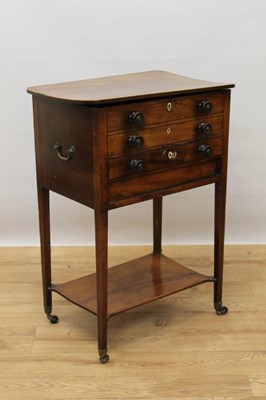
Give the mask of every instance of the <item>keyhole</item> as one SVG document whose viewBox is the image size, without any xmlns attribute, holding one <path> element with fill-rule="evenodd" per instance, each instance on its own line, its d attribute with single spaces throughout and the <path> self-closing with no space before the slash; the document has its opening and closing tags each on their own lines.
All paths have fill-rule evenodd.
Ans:
<svg viewBox="0 0 266 400">
<path fill-rule="evenodd" d="M 177 152 L 173 151 L 169 151 L 168 153 L 168 157 L 171 161 L 171 159 L 175 159 L 177 156 Z"/>
<path fill-rule="evenodd" d="M 172 108 L 172 104 L 170 101 L 167 105 L 167 110 L 170 112 Z"/>
</svg>

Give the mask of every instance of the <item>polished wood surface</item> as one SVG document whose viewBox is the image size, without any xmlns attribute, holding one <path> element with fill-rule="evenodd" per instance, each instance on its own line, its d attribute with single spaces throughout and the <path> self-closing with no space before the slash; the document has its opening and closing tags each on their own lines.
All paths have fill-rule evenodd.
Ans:
<svg viewBox="0 0 266 400">
<path fill-rule="evenodd" d="M 38 144 L 37 151 L 37 157 L 38 181 L 39 185 L 53 191 L 61 194 L 80 203 L 93 207 L 94 202 L 93 193 L 94 195 L 93 174 L 93 170 L 92 150 L 93 146 L 92 123 L 92 112 L 90 108 L 81 107 L 77 105 L 72 105 L 49 101 L 43 98 L 37 99 L 33 97 L 34 106 L 35 132 L 35 139 Z M 67 155 L 67 150 L 72 145 L 75 149 L 75 153 L 71 159 L 67 161 L 62 161 L 57 155 L 54 147 L 57 142 L 62 146 L 62 154 Z"/>
<path fill-rule="evenodd" d="M 188 120 L 190 121 L 198 117 L 203 117 L 203 115 L 198 109 L 198 105 L 203 99 L 210 101 L 212 104 L 212 110 L 208 113 L 208 117 L 211 117 L 223 114 L 224 108 L 225 95 L 226 91 L 219 91 L 215 90 L 214 92 L 202 92 L 195 94 L 180 95 L 172 97 L 169 92 L 165 94 L 166 98 L 156 100 L 147 100 L 143 102 L 125 103 L 125 104 L 108 107 L 107 112 L 107 130 L 109 135 L 116 134 L 118 130 L 135 131 L 137 126 L 129 123 L 128 115 L 132 112 L 141 112 L 143 115 L 143 122 L 137 129 L 137 130 L 157 125 L 167 125 L 176 121 L 181 122 Z"/>
<path fill-rule="evenodd" d="M 219 90 L 213 92 L 193 93 L 162 100 L 157 100 L 151 97 L 145 102 L 140 103 L 136 102 L 113 106 L 95 107 L 72 103 L 63 103 L 47 97 L 33 95 L 38 186 L 51 190 L 92 208 L 110 209 L 134 202 L 142 201 L 148 192 L 151 199 L 157 190 L 163 191 L 164 195 L 181 191 L 188 182 L 195 181 L 194 187 L 201 185 L 200 180 L 213 176 L 213 184 L 223 168 L 223 176 L 226 177 L 227 143 L 230 97 L 230 90 Z M 134 110 L 143 112 L 144 122 L 139 128 L 128 123 L 128 117 Z M 128 140 L 132 134 L 141 136 L 144 144 L 138 149 L 129 147 Z M 198 150 L 201 145 L 209 145 L 214 149 L 211 157 L 198 156 Z M 212 104 L 212 110 L 206 115 L 199 112 L 198 105 L 204 99 Z M 198 123 L 210 123 L 213 131 L 207 134 L 198 133 Z M 59 146 L 63 158 L 67 157 L 69 149 L 74 148 L 75 152 L 68 160 L 62 160 L 54 146 Z M 131 169 L 131 161 L 143 163 L 143 171 Z M 216 159 L 212 174 L 207 168 L 212 159 Z M 177 153 L 175 159 L 169 159 L 168 154 L 169 150 Z M 96 198 L 100 192 L 104 193 L 105 199 L 100 201 Z M 167 175 L 162 171 L 169 169 Z M 180 164 L 180 170 L 176 169 Z M 119 183 L 113 182 L 118 179 Z"/>
<path fill-rule="evenodd" d="M 131 133 L 142 137 L 143 141 L 143 145 L 141 146 L 141 150 L 146 150 L 150 148 L 162 147 L 170 144 L 187 142 L 202 140 L 215 137 L 215 136 L 222 135 L 223 129 L 223 116 L 217 117 L 208 117 L 207 119 L 212 127 L 212 132 L 209 134 L 200 134 L 196 131 L 198 126 L 202 121 L 202 117 L 196 118 L 192 121 L 180 123 L 170 123 L 167 125 L 158 125 L 148 128 L 135 131 Z M 116 134 L 108 136 L 108 155 L 111 157 L 123 154 L 123 155 L 136 153 L 140 151 L 140 150 L 133 147 L 129 147 L 128 140 L 131 132 L 125 131 Z"/>
<path fill-rule="evenodd" d="M 181 76 L 164 71 L 148 71 L 138 73 L 128 74 L 110 77 L 83 80 L 38 86 L 28 88 L 29 93 L 39 96 L 43 96 L 65 101 L 92 104 L 98 104 L 123 101 L 141 99 L 153 97 L 159 97 L 165 94 L 172 95 L 207 90 L 205 91 L 233 87 L 233 84 L 223 84 L 204 81 Z"/>
<path fill-rule="evenodd" d="M 129 261 L 109 269 L 108 278 L 108 318 L 113 315 L 123 312 L 169 295 L 197 285 L 204 282 L 213 281 L 212 278 L 191 270 L 161 254 L 152 254 Z M 60 294 L 75 304 L 97 315 L 98 311 L 102 307 L 97 307 L 96 274 L 91 274 L 84 277 L 65 283 L 51 285 L 50 289 Z M 107 289 L 107 282 L 105 286 Z"/>
<path fill-rule="evenodd" d="M 98 348 L 101 363 L 106 363 L 109 359 L 107 352 L 107 320 L 110 316 L 207 281 L 214 281 L 214 306 L 218 314 L 225 314 L 228 310 L 222 303 L 223 258 L 229 115 L 230 105 L 230 85 L 209 83 L 159 71 L 142 73 L 33 88 L 28 90 L 33 96 L 37 180 L 42 254 L 42 270 L 44 298 L 44 309 L 50 322 L 56 323 L 58 318 L 52 312 L 52 299 L 50 290 L 56 291 L 75 304 L 97 315 L 98 331 Z M 168 259 L 161 255 L 162 196 L 195 188 L 211 183 L 215 184 L 215 253 L 214 274 L 209 277 L 199 275 L 193 271 Z M 56 284 L 51 278 L 49 194 L 51 190 L 94 209 L 95 226 L 96 274 L 62 284 L 62 279 Z M 154 253 L 147 258 L 134 260 L 112 269 L 108 268 L 108 210 L 145 200 L 153 200 L 153 237 Z"/>
<path fill-rule="evenodd" d="M 94 316 L 68 302 L 61 296 L 54 294 L 54 304 L 60 316 L 60 323 L 52 326 L 42 312 L 41 276 L 39 248 L 0 248 L 0 314 L 1 318 L 0 381 L 0 397 L 9 400 L 70 400 L 105 399 L 128 400 L 138 399 L 145 400 L 261 400 L 266 398 L 266 364 L 265 360 L 266 328 L 265 308 L 266 298 L 266 246 L 246 246 L 225 246 L 224 294 L 230 310 L 226 316 L 220 317 L 213 312 L 211 303 L 212 289 L 210 284 L 200 285 L 111 318 L 109 322 L 109 345 L 111 356 L 109 364 L 101 365 L 95 356 L 95 342 L 97 338 Z M 95 248 L 52 247 L 53 279 L 67 281 L 95 271 Z M 205 275 L 211 274 L 213 269 L 213 246 L 165 246 L 165 254 Z M 151 247 L 109 247 L 109 262 L 111 266 L 151 253 Z"/>
<path fill-rule="evenodd" d="M 200 186 L 214 182 L 219 178 L 217 172 L 218 172 L 217 161 L 214 159 L 194 164 L 177 166 L 170 169 L 159 171 L 155 173 L 147 175 L 135 174 L 135 176 L 123 181 L 111 182 L 109 186 L 109 207 L 114 208 L 119 206 L 133 203 L 149 199 L 151 191 L 154 197 L 165 195 L 188 189 L 190 189 L 196 185 Z"/>
<path fill-rule="evenodd" d="M 142 175 L 151 172 L 169 169 L 173 169 L 177 166 L 182 164 L 202 161 L 202 157 L 199 153 L 199 148 L 204 142 L 204 145 L 211 146 L 212 150 L 212 155 L 208 159 L 217 157 L 222 155 L 223 147 L 222 137 L 213 139 L 207 138 L 192 143 L 182 144 L 172 144 L 167 147 L 152 150 L 148 152 L 144 152 L 138 151 L 138 153 L 134 155 L 130 155 L 122 157 L 110 159 L 108 163 L 109 169 L 109 179 L 112 180 L 120 178 L 138 176 L 141 180 Z M 132 171 L 131 166 L 131 159 L 141 160 L 143 164 L 143 172 L 136 171 L 134 175 Z M 169 152 L 175 152 L 176 154 L 175 158 L 169 158 Z"/>
</svg>

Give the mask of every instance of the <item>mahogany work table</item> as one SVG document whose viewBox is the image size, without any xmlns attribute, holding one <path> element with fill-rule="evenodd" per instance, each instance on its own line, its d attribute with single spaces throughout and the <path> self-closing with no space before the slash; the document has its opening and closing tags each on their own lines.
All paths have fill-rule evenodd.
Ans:
<svg viewBox="0 0 266 400">
<path fill-rule="evenodd" d="M 218 315 L 225 314 L 228 310 L 222 303 L 223 258 L 230 96 L 230 90 L 234 84 L 219 84 L 192 79 L 161 71 L 151 71 L 125 75 L 32 87 L 27 90 L 33 97 L 34 122 L 42 270 L 44 309 L 51 323 L 57 323 L 58 317 L 52 314 L 52 291 L 56 292 L 75 304 L 96 315 L 98 322 L 98 345 L 100 361 L 105 364 L 109 358 L 107 351 L 107 321 L 111 316 L 205 282 L 214 282 L 214 306 Z M 164 256 L 161 250 L 162 196 L 202 186 L 215 183 L 214 271 L 213 276 L 204 276 Z M 95 220 L 96 273 L 69 282 L 56 284 L 52 282 L 51 272 L 49 196 L 51 190 L 94 209 Z M 146 200 L 153 200 L 153 253 L 108 269 L 108 210 Z"/>
</svg>

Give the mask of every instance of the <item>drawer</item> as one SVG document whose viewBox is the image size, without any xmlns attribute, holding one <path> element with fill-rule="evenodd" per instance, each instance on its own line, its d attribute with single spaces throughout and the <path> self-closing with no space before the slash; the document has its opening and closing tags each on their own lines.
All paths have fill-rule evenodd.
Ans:
<svg viewBox="0 0 266 400">
<path fill-rule="evenodd" d="M 133 131 L 137 129 L 141 129 L 151 125 L 168 123 L 171 121 L 177 121 L 196 118 L 205 115 L 212 116 L 224 112 L 224 101 L 225 97 L 224 92 L 209 92 L 183 96 L 154 101 L 129 104 L 111 107 L 107 109 L 107 131 L 110 134 L 118 130 L 126 130 Z"/>
<path fill-rule="evenodd" d="M 204 180 L 209 179 L 214 181 L 217 173 L 217 159 L 203 161 L 205 162 L 173 167 L 171 170 L 157 172 L 139 177 L 128 178 L 122 181 L 115 181 L 110 183 L 108 196 L 109 198 L 109 203 L 111 207 L 116 206 L 115 203 L 128 199 L 141 198 L 149 198 L 149 193 L 160 192 L 164 192 L 164 195 L 168 193 L 173 193 L 177 191 L 178 186 L 195 182 L 198 182 L 194 187 L 204 184 Z"/>
<path fill-rule="evenodd" d="M 115 135 L 108 135 L 108 156 L 113 156 L 123 154 L 129 154 L 152 148 L 179 142 L 200 140 L 222 135 L 223 127 L 223 116 L 216 117 L 212 117 L 207 116 L 206 118 L 202 118 L 187 122 L 179 123 L 170 123 L 167 125 L 161 126 L 156 126 L 130 134 L 131 133 L 119 133 Z"/>
<path fill-rule="evenodd" d="M 109 170 L 109 178 L 110 180 L 138 175 L 141 180 L 143 175 L 158 170 L 175 168 L 178 165 L 186 163 L 190 163 L 219 156 L 222 154 L 222 137 L 182 145 L 178 144 L 173 144 L 168 146 L 164 146 L 157 150 L 142 152 L 129 156 L 110 159 L 108 162 Z"/>
<path fill-rule="evenodd" d="M 39 135 L 36 147 L 37 151 L 37 163 L 40 165 L 39 180 L 40 185 L 86 205 L 93 205 L 92 153 L 91 113 L 88 107 L 84 107 L 77 105 L 70 105 L 63 103 L 58 103 L 43 99 L 39 99 L 38 104 L 38 123 Z M 55 149 L 57 143 L 59 147 Z"/>
</svg>

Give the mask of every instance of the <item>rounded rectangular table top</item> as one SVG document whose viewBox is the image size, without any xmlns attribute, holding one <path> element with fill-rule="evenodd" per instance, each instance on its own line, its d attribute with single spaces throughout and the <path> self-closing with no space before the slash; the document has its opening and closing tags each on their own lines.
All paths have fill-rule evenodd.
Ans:
<svg viewBox="0 0 266 400">
<path fill-rule="evenodd" d="M 189 78 L 164 71 L 149 71 L 108 77 L 67 82 L 30 87 L 26 91 L 34 96 L 42 96 L 56 99 L 61 101 L 65 101 L 98 105 L 125 101 L 140 100 L 148 98 L 155 98 L 201 91 L 206 91 L 230 88 L 234 87 L 234 84 L 224 84 L 216 83 Z"/>
</svg>

